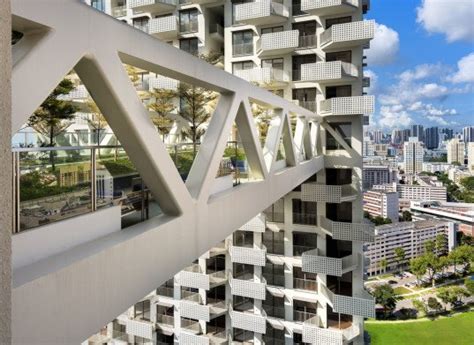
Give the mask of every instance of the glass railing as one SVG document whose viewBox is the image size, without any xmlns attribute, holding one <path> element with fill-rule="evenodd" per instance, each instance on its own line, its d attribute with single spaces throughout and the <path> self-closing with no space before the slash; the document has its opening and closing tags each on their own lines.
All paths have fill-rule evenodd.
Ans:
<svg viewBox="0 0 474 345">
<path fill-rule="evenodd" d="M 250 44 L 233 44 L 232 47 L 233 56 L 252 55 L 253 55 L 254 51 L 254 47 L 253 43 L 248 43 Z"/>
<path fill-rule="evenodd" d="M 316 249 L 314 246 L 295 245 L 294 245 L 293 246 L 293 256 L 298 257 L 302 256 L 303 253 L 308 251 Z"/>
<path fill-rule="evenodd" d="M 13 148 L 13 204 L 15 208 L 13 233 L 16 233 L 93 212 L 103 208 L 117 206 L 121 208 L 122 229 L 161 214 L 161 210 L 125 151 L 121 146 L 110 146 L 74 146 Z M 252 179 L 245 154 L 239 142 L 229 142 L 215 177 L 232 176 L 229 182 L 230 188 Z M 167 146 L 169 153 L 183 180 L 187 178 L 200 144 L 182 143 Z"/>
<path fill-rule="evenodd" d="M 198 31 L 198 21 L 196 20 L 197 21 L 192 21 L 185 23 L 180 23 L 179 28 L 180 33 L 194 33 Z"/>
<path fill-rule="evenodd" d="M 263 276 L 266 280 L 268 285 L 271 285 L 284 287 L 285 285 L 285 277 L 282 275 L 267 274 L 264 271 Z"/>
<path fill-rule="evenodd" d="M 174 289 L 175 288 L 166 286 L 162 286 L 158 288 L 157 289 L 156 294 L 160 296 L 173 297 L 174 295 Z"/>
<path fill-rule="evenodd" d="M 264 309 L 267 314 L 267 316 L 274 317 L 278 318 L 285 319 L 285 309 L 284 307 L 274 306 L 262 304 L 263 309 Z"/>
<path fill-rule="evenodd" d="M 312 318 L 316 316 L 316 314 L 315 313 L 302 311 L 294 310 L 293 313 L 293 321 L 298 322 L 303 322 Z"/>
<path fill-rule="evenodd" d="M 311 35 L 299 36 L 299 41 L 298 48 L 304 48 L 313 47 L 317 46 L 317 36 L 315 34 Z"/>
<path fill-rule="evenodd" d="M 317 215 L 315 214 L 301 213 L 297 213 L 293 212 L 293 222 L 294 224 L 307 225 L 317 225 Z"/>
<path fill-rule="evenodd" d="M 315 292 L 317 292 L 317 282 L 314 280 L 310 280 L 298 278 L 293 278 L 293 288 L 296 289 L 307 290 Z"/>
</svg>

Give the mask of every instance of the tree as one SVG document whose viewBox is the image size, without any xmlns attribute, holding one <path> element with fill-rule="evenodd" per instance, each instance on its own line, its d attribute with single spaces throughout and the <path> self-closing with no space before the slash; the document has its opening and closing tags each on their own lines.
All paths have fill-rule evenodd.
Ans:
<svg viewBox="0 0 474 345">
<path fill-rule="evenodd" d="M 427 271 L 431 282 L 433 287 L 435 286 L 435 282 L 434 277 L 436 273 L 440 271 L 440 264 L 439 257 L 437 257 L 433 252 L 429 252 L 423 255 L 423 259 L 425 260 L 427 267 Z"/>
<path fill-rule="evenodd" d="M 384 258 L 380 260 L 380 264 L 381 270 L 385 272 L 388 264 L 388 262 L 386 258 Z"/>
<path fill-rule="evenodd" d="M 427 305 L 421 300 L 413 299 L 415 300 L 412 300 L 413 307 L 421 314 L 422 314 L 426 315 L 428 311 Z"/>
<path fill-rule="evenodd" d="M 183 130 L 183 134 L 192 141 L 193 147 L 193 156 L 195 156 L 197 151 L 197 144 L 205 131 L 204 125 L 208 122 L 212 114 L 215 103 L 218 96 L 216 93 L 197 86 L 181 83 L 178 88 L 178 96 L 180 100 L 180 107 L 178 114 L 188 125 Z"/>
<path fill-rule="evenodd" d="M 472 297 L 474 294 L 474 281 L 471 277 L 467 277 L 464 282 L 464 284 L 466 287 L 466 289 L 470 294 Z"/>
<path fill-rule="evenodd" d="M 395 258 L 397 262 L 397 266 L 399 267 L 401 273 L 401 270 L 403 264 L 404 264 L 406 256 L 405 250 L 402 247 L 398 247 L 394 249 L 395 257 Z"/>
<path fill-rule="evenodd" d="M 448 268 L 450 264 L 449 258 L 446 256 L 443 256 L 439 257 L 439 269 L 444 273 L 447 267 Z"/>
<path fill-rule="evenodd" d="M 252 103 L 252 113 L 258 127 L 259 137 L 262 143 L 265 141 L 268 130 L 270 123 L 272 119 L 272 110 L 268 108 L 255 103 Z"/>
<path fill-rule="evenodd" d="M 439 302 L 435 297 L 430 297 L 428 298 L 428 302 L 427 304 L 429 309 L 435 311 L 433 312 L 438 313 L 441 311 L 442 307 L 442 306 Z"/>
<path fill-rule="evenodd" d="M 70 125 L 76 111 L 77 111 L 77 107 L 73 105 L 71 101 L 61 100 L 60 97 L 68 94 L 75 88 L 74 84 L 68 79 L 63 79 L 34 113 L 29 119 L 27 124 L 39 133 L 48 138 L 48 142 L 45 146 L 52 147 L 56 146 L 55 138 L 66 130 Z M 50 158 L 53 172 L 55 170 L 54 153 L 50 150 Z"/>
<path fill-rule="evenodd" d="M 370 220 L 377 226 L 388 224 L 390 224 L 392 223 L 391 219 L 382 217 L 383 216 L 378 216 Z"/>
<path fill-rule="evenodd" d="M 412 221 L 412 215 L 410 211 L 406 210 L 404 212 L 403 210 L 402 217 L 402 221 Z"/>
<path fill-rule="evenodd" d="M 437 254 L 443 253 L 446 251 L 447 241 L 446 236 L 442 234 L 438 234 L 435 239 L 435 247 Z"/>
<path fill-rule="evenodd" d="M 410 260 L 410 269 L 412 273 L 416 276 L 417 280 L 417 284 L 418 286 L 419 282 L 426 272 L 427 270 L 427 263 L 424 257 L 419 257 Z"/>
<path fill-rule="evenodd" d="M 170 114 L 177 109 L 173 101 L 177 96 L 177 92 L 173 90 L 165 89 L 155 89 L 149 93 L 150 102 L 147 105 L 149 110 L 154 112 L 151 117 L 152 122 L 156 127 L 159 132 L 163 137 L 169 133 L 172 125 L 174 121 L 172 119 Z"/>
<path fill-rule="evenodd" d="M 96 142 L 100 147 L 100 141 L 101 133 L 104 129 L 108 127 L 107 121 L 100 111 L 98 107 L 91 97 L 86 103 L 90 116 L 87 121 L 90 127 L 95 131 L 96 135 Z M 100 150 L 98 150 L 99 154 L 100 156 Z"/>
<path fill-rule="evenodd" d="M 472 246 L 466 245 L 462 245 L 458 247 L 454 250 L 457 250 L 459 254 L 460 260 L 464 266 L 464 271 L 468 271 L 471 262 L 474 261 L 474 247 Z"/>
<path fill-rule="evenodd" d="M 462 264 L 463 262 L 461 255 L 461 253 L 457 250 L 458 248 L 453 249 L 448 255 L 448 258 L 450 262 L 454 265 L 454 269 L 456 272 L 456 266 Z"/>
<path fill-rule="evenodd" d="M 441 299 L 445 304 L 450 304 L 452 308 L 453 307 L 454 307 L 456 302 L 461 301 L 463 297 L 469 297 L 470 295 L 469 291 L 464 288 L 460 286 L 452 286 L 450 287 L 444 287 L 439 289 L 437 293 L 437 297 Z"/>
<path fill-rule="evenodd" d="M 429 240 L 424 243 L 425 253 L 434 253 L 435 246 L 435 242 L 431 240 Z"/>
<path fill-rule="evenodd" d="M 396 308 L 397 299 L 394 291 L 392 287 L 388 284 L 383 284 L 381 285 L 377 285 L 373 291 L 372 294 L 375 298 L 376 303 L 382 305 L 384 312 L 385 317 L 388 311 L 392 312 Z"/>
</svg>

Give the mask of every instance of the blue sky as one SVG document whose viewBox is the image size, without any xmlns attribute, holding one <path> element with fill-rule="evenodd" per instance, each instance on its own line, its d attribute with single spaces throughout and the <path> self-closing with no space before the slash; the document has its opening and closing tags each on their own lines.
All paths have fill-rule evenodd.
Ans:
<svg viewBox="0 0 474 345">
<path fill-rule="evenodd" d="M 474 125 L 474 0 L 371 0 L 371 8 L 365 18 L 377 20 L 376 37 L 371 44 L 371 48 L 367 53 L 369 65 L 366 74 L 372 78 L 372 88 L 368 91 L 376 96 L 377 104 L 376 112 L 371 120 L 371 126 L 388 130 L 395 128 L 404 128 L 415 123 L 427 126 L 451 127 L 458 128 L 468 125 Z"/>
</svg>

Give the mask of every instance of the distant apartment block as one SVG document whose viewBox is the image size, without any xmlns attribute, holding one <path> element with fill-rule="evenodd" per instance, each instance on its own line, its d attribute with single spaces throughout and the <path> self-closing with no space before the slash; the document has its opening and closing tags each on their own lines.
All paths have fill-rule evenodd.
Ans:
<svg viewBox="0 0 474 345">
<path fill-rule="evenodd" d="M 463 141 L 467 143 L 468 142 L 474 142 L 474 126 L 463 127 L 462 133 Z"/>
<path fill-rule="evenodd" d="M 370 216 L 375 217 L 381 217 L 390 219 L 394 223 L 398 222 L 399 218 L 399 207 L 398 192 L 391 192 L 371 190 L 364 193 L 364 200 L 363 198 L 364 205 L 363 207 L 365 212 L 368 212 Z"/>
<path fill-rule="evenodd" d="M 398 267 L 397 259 L 395 253 L 395 248 L 403 248 L 406 255 L 406 265 L 411 259 L 421 255 L 425 252 L 424 244 L 428 241 L 434 241 L 438 235 L 442 235 L 446 237 L 446 246 L 441 250 L 436 252 L 437 255 L 447 253 L 451 245 L 449 240 L 450 232 L 454 232 L 452 224 L 447 221 L 425 220 L 424 221 L 404 222 L 379 226 L 375 227 L 375 242 L 365 245 L 365 255 L 370 261 L 369 265 L 366 269 L 369 276 L 375 275 L 396 270 Z M 387 266 L 382 267 L 382 260 L 386 260 Z"/>
<path fill-rule="evenodd" d="M 434 149 L 438 148 L 439 144 L 439 131 L 438 127 L 431 127 L 425 129 L 424 140 L 425 145 L 427 149 Z"/>
<path fill-rule="evenodd" d="M 423 171 L 432 173 L 439 172 L 447 172 L 451 167 L 452 169 L 452 165 L 448 163 L 428 162 L 423 162 Z"/>
<path fill-rule="evenodd" d="M 405 142 L 403 146 L 404 164 L 404 170 L 406 174 L 414 174 L 422 172 L 422 167 L 424 154 L 424 150 L 422 145 L 417 138 L 411 137 L 409 141 Z"/>
<path fill-rule="evenodd" d="M 397 182 L 398 171 L 394 168 L 388 164 L 382 164 L 378 165 L 374 164 L 363 164 L 363 188 L 366 190 L 371 189 L 375 185 L 385 184 L 390 183 Z"/>
<path fill-rule="evenodd" d="M 366 157 L 370 156 L 374 156 L 375 152 L 374 148 L 375 148 L 373 141 L 369 138 L 371 137 L 364 137 L 363 146 L 363 156 Z"/>
<path fill-rule="evenodd" d="M 467 142 L 467 148 L 468 156 L 467 163 L 468 169 L 473 175 L 474 173 L 474 142 L 469 142 L 468 144 Z"/>
<path fill-rule="evenodd" d="M 467 203 L 437 202 L 416 201 L 412 202 L 410 207 L 411 211 L 421 215 L 427 215 L 454 222 L 456 230 L 470 236 L 474 236 L 474 205 Z"/>
<path fill-rule="evenodd" d="M 459 164 L 463 165 L 464 163 L 464 156 L 465 146 L 464 142 L 459 140 L 460 139 L 452 139 L 450 140 L 449 140 L 446 147 L 447 147 L 447 163 L 452 164 L 456 163 Z"/>
<path fill-rule="evenodd" d="M 404 199 L 410 201 L 447 201 L 447 192 L 446 187 L 442 186 L 429 186 L 413 185 L 401 184 L 391 183 L 393 184 L 378 185 L 374 185 L 373 189 L 377 190 L 394 191 L 399 192 L 399 199 Z"/>
</svg>

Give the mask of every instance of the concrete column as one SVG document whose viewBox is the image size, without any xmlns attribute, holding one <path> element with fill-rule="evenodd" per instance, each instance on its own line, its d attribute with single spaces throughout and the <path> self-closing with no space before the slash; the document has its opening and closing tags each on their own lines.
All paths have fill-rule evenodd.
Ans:
<svg viewBox="0 0 474 345">
<path fill-rule="evenodd" d="M 11 242 L 12 220 L 12 173 L 11 136 L 11 35 L 11 15 L 10 0 L 1 0 L 0 5 L 0 104 L 0 160 L 5 168 L 0 170 L 0 190 L 2 190 L 2 196 L 0 199 L 0 311 L 0 344 L 11 344 Z"/>
</svg>

